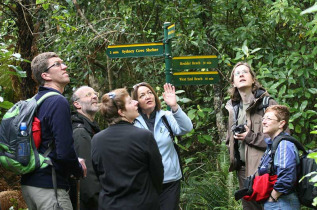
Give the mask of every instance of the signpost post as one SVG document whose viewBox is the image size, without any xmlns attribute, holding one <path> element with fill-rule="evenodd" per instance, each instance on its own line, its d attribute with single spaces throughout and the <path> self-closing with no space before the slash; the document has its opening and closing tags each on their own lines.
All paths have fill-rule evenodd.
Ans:
<svg viewBox="0 0 317 210">
<path fill-rule="evenodd" d="M 175 37 L 175 24 L 171 24 L 170 22 L 165 22 L 163 27 L 164 29 L 164 38 L 163 43 L 147 43 L 137 44 L 115 45 L 109 45 L 106 54 L 111 58 L 143 57 L 150 56 L 164 56 L 165 64 L 165 70 L 166 82 L 175 85 L 189 85 L 210 84 L 214 84 L 219 82 L 219 75 L 217 71 L 184 72 L 176 72 L 176 70 L 195 69 L 204 69 L 217 68 L 218 62 L 217 56 L 213 55 L 190 56 L 172 57 L 171 48 L 171 39 Z"/>
<path fill-rule="evenodd" d="M 171 38 L 175 33 L 175 24 L 172 31 L 168 29 L 172 27 L 168 27 L 172 24 L 169 22 L 165 22 L 164 25 L 164 41 L 165 53 L 164 58 L 165 56 L 165 69 L 166 83 L 171 83 L 172 77 L 172 66 L 171 57 L 172 59 L 171 50 Z M 169 32 L 173 32 L 174 33 L 170 33 L 170 37 L 169 34 Z"/>
</svg>

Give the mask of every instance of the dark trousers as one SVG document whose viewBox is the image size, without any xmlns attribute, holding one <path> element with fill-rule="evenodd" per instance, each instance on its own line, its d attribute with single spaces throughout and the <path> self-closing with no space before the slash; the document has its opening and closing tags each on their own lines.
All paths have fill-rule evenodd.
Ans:
<svg viewBox="0 0 317 210">
<path fill-rule="evenodd" d="M 161 193 L 160 196 L 160 210 L 177 210 L 179 209 L 180 193 L 181 183 L 180 185 L 180 180 L 177 181 L 164 184 L 163 183 L 163 188 Z"/>
</svg>

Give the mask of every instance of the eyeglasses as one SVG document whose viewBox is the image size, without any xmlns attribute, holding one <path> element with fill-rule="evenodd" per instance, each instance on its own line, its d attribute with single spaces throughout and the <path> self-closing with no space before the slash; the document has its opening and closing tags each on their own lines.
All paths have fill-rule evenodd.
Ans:
<svg viewBox="0 0 317 210">
<path fill-rule="evenodd" d="M 270 121 L 274 120 L 278 122 L 281 120 L 275 119 L 273 119 L 268 117 L 266 118 L 262 118 L 262 122 L 266 120 L 269 121 Z"/>
<path fill-rule="evenodd" d="M 66 66 L 66 64 L 62 62 L 55 62 L 55 63 L 48 67 L 44 72 L 46 72 L 51 68 L 55 66 L 57 67 L 61 67 L 62 65 Z"/>
<path fill-rule="evenodd" d="M 247 74 L 250 72 L 247 70 L 243 70 L 240 72 L 241 71 L 236 71 L 234 72 L 234 76 L 238 77 L 243 74 Z"/>
<path fill-rule="evenodd" d="M 97 92 L 89 92 L 85 95 L 84 96 L 83 98 L 90 97 L 94 95 L 98 97 L 96 98 L 99 98 L 99 93 Z M 77 101 L 81 98 L 79 97 L 74 100 L 75 101 Z"/>
<path fill-rule="evenodd" d="M 117 105 L 114 99 L 115 99 L 116 95 L 114 92 L 111 92 L 106 95 L 108 95 L 111 100 L 112 98 L 113 103 L 117 110 L 119 110 Z"/>
<path fill-rule="evenodd" d="M 133 85 L 133 88 L 134 90 L 140 86 L 145 86 L 149 83 L 143 82 Z"/>
<path fill-rule="evenodd" d="M 91 92 L 87 93 L 84 97 L 90 97 L 94 95 L 98 97 L 99 99 L 99 92 Z"/>
</svg>

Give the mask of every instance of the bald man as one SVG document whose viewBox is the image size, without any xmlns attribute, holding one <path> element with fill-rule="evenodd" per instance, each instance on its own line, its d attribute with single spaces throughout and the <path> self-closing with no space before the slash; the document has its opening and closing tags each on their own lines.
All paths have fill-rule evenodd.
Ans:
<svg viewBox="0 0 317 210">
<path fill-rule="evenodd" d="M 71 99 L 74 107 L 76 111 L 72 116 L 73 135 L 75 151 L 79 157 L 84 159 L 87 167 L 87 177 L 80 180 L 80 208 L 78 208 L 77 201 L 76 186 L 77 184 L 73 182 L 71 191 L 70 192 L 74 208 L 79 210 L 93 210 L 98 209 L 98 201 L 100 186 L 98 179 L 94 171 L 92 166 L 91 155 L 91 140 L 94 134 L 100 131 L 98 124 L 94 121 L 95 115 L 99 110 L 99 100 L 98 98 L 99 94 L 93 88 L 86 86 L 82 86 L 74 91 Z"/>
</svg>

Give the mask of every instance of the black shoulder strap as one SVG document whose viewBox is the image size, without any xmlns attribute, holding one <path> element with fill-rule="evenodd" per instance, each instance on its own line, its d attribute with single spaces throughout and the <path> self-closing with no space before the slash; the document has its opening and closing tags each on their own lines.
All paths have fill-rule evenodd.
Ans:
<svg viewBox="0 0 317 210">
<path fill-rule="evenodd" d="M 173 141 L 174 141 L 174 135 L 170 126 L 165 115 L 163 115 L 162 118 L 164 124 L 168 130 Z"/>
<path fill-rule="evenodd" d="M 307 152 L 300 142 L 298 140 L 291 136 L 286 135 L 282 135 L 277 137 L 275 138 L 277 139 L 274 139 L 271 150 L 271 153 L 273 156 L 274 157 L 276 150 L 280 142 L 280 141 L 285 140 L 289 141 L 293 143 L 294 143 L 298 150 L 300 150 L 304 152 L 304 154 L 307 154 Z"/>
<path fill-rule="evenodd" d="M 274 174 L 275 173 L 274 166 L 274 159 L 275 153 L 279 144 L 282 140 L 286 140 L 291 142 L 294 143 L 298 150 L 304 151 L 302 152 L 305 154 L 307 154 L 307 152 L 300 142 L 298 140 L 291 136 L 286 135 L 283 135 L 276 137 L 273 142 L 271 149 L 271 155 L 270 153 L 271 159 L 269 163 L 268 170 L 270 174 Z"/>
</svg>

